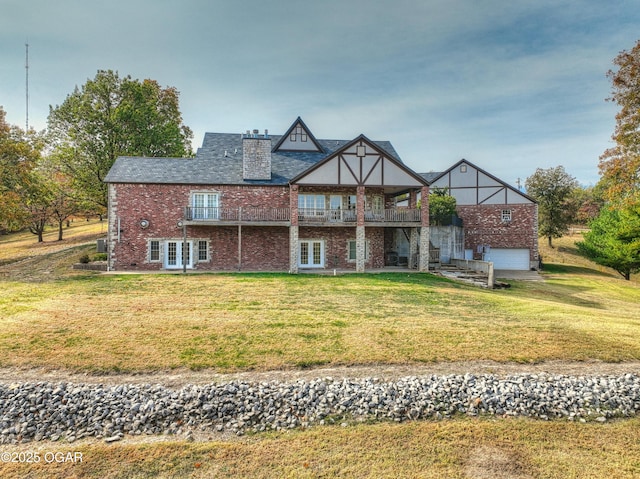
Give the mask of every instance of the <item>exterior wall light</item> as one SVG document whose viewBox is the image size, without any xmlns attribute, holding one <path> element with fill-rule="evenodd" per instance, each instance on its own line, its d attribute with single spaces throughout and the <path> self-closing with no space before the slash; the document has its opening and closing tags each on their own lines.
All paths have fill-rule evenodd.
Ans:
<svg viewBox="0 0 640 479">
<path fill-rule="evenodd" d="M 140 226 L 142 229 L 146 229 L 148 228 L 150 224 L 148 220 L 144 219 L 140 221 Z"/>
<path fill-rule="evenodd" d="M 177 223 L 177 227 L 180 228 L 184 227 L 183 226 L 183 222 L 184 221 L 180 220 Z"/>
</svg>

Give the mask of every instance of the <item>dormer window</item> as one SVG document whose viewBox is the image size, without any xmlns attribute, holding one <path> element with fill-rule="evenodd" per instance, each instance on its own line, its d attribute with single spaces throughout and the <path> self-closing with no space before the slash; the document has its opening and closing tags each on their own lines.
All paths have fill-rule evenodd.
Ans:
<svg viewBox="0 0 640 479">
<path fill-rule="evenodd" d="M 308 137 L 305 130 L 299 125 L 294 128 L 294 129 L 291 133 L 289 138 L 291 142 L 301 141 L 302 142 L 307 142 Z"/>
</svg>

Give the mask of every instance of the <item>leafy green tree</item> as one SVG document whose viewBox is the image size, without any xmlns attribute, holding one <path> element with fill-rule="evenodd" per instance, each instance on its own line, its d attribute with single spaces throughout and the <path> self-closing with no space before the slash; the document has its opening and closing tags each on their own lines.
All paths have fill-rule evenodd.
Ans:
<svg viewBox="0 0 640 479">
<path fill-rule="evenodd" d="M 613 268 L 629 281 L 631 274 L 640 271 L 640 40 L 630 51 L 623 51 L 612 61 L 618 69 L 609 71 L 607 75 L 612 83 L 612 95 L 608 100 L 617 103 L 620 109 L 616 116 L 616 126 L 612 138 L 616 145 L 605 151 L 600 158 L 600 166 L 601 179 L 597 186 L 602 189 L 606 206 L 600 211 L 600 215 L 591 222 L 591 231 L 585 234 L 585 240 L 577 245 L 582 253 L 599 264 Z"/>
<path fill-rule="evenodd" d="M 53 153 L 65 173 L 73 179 L 73 186 L 86 200 L 102 208 L 107 208 L 107 192 L 104 178 L 118 156 L 161 156 L 182 157 L 191 155 L 190 142 L 193 136 L 192 131 L 183 124 L 178 101 L 179 92 L 174 88 L 161 88 L 156 81 L 147 79 L 141 82 L 130 77 L 120 78 L 117 72 L 100 70 L 94 79 L 89 81 L 81 88 L 76 87 L 60 106 L 50 107 L 48 124 Z"/>
<path fill-rule="evenodd" d="M 547 169 L 536 169 L 535 173 L 526 179 L 525 184 L 527 194 L 536 200 L 538 204 L 538 225 L 539 235 L 548 239 L 549 247 L 553 247 L 552 238 L 559 238 L 568 232 L 569 226 L 575 217 L 576 205 L 572 200 L 572 194 L 578 186 L 577 180 L 566 172 L 563 165 Z"/>
<path fill-rule="evenodd" d="M 616 126 L 612 138 L 615 142 L 615 146 L 605 151 L 601 157 L 599 166 L 607 199 L 611 201 L 618 201 L 629 204 L 640 203 L 640 39 L 630 51 L 623 51 L 612 61 L 618 69 L 609 71 L 607 75 L 612 83 L 612 95 L 608 100 L 616 103 L 621 107 L 616 116 Z"/>
<path fill-rule="evenodd" d="M 44 176 L 41 172 L 34 170 L 31 174 L 30 186 L 25 190 L 23 200 L 23 207 L 27 213 L 28 220 L 27 225 L 30 232 L 38 237 L 38 242 L 43 242 L 43 234 L 47 224 L 52 214 L 52 206 L 54 199 L 53 183 L 50 178 Z"/>
<path fill-rule="evenodd" d="M 51 198 L 50 215 L 52 219 L 56 221 L 58 228 L 58 241 L 63 241 L 64 224 L 70 217 L 79 212 L 81 207 L 79 202 L 74 195 L 71 186 L 72 180 L 67 176 L 59 172 L 54 172 L 50 178 L 54 181 L 51 182 Z"/>
<path fill-rule="evenodd" d="M 584 187 L 579 187 L 574 190 L 571 197 L 571 201 L 575 204 L 571 207 L 576 210 L 575 220 L 577 224 L 586 225 L 598 216 L 600 211 L 604 205 L 603 195 L 601 186 L 599 185 L 582 188 Z"/>
<path fill-rule="evenodd" d="M 598 264 L 612 268 L 629 281 L 631 274 L 640 272 L 640 206 L 631 206 L 623 209 L 607 207 L 602 209 L 599 216 L 590 223 L 591 230 L 584 234 L 584 241 L 576 243 L 580 252 Z"/>
<path fill-rule="evenodd" d="M 431 189 L 429 196 L 429 212 L 430 222 L 435 225 L 444 224 L 450 224 L 452 216 L 456 215 L 456 198 L 450 195 L 447 188 L 436 188 Z"/>
<path fill-rule="evenodd" d="M 7 231 L 16 231 L 31 225 L 33 221 L 34 207 L 38 197 L 42 184 L 36 171 L 42 147 L 41 137 L 34 133 L 26 134 L 19 128 L 6 123 L 4 110 L 0 107 L 0 229 Z"/>
</svg>

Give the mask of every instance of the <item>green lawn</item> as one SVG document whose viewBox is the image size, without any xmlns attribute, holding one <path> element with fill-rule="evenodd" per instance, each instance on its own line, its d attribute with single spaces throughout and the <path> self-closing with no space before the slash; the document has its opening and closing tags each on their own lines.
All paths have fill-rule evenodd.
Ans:
<svg viewBox="0 0 640 479">
<path fill-rule="evenodd" d="M 369 478 L 552 479 L 624 479 L 640 477 L 640 419 L 632 419 L 604 424 L 536 421 L 528 419 L 507 419 L 460 418 L 446 421 L 425 421 L 397 424 L 386 423 L 320 427 L 284 433 L 267 433 L 234 440 L 198 443 L 166 442 L 139 445 L 111 444 L 61 444 L 42 446 L 30 444 L 11 447 L 15 451 L 41 450 L 41 458 L 47 452 L 63 452 L 76 451 L 82 453 L 82 463 L 76 463 L 0 464 L 0 476 L 7 479 L 38 478 L 146 478 Z"/>
<path fill-rule="evenodd" d="M 78 234 L 82 241 L 68 240 L 66 253 L 52 242 L 38 246 L 17 246 L 15 237 L 0 237 L 0 274 L 0 318 L 0 366 L 39 367 L 91 372 L 136 372 L 180 368 L 211 368 L 217 371 L 262 370 L 330 365 L 485 360 L 529 363 L 555 359 L 621 361 L 640 359 L 640 287 L 637 280 L 628 282 L 575 256 L 572 237 L 557 242 L 559 248 L 545 253 L 545 282 L 513 282 L 510 289 L 490 291 L 425 274 L 396 274 L 327 276 L 274 274 L 134 275 L 103 275 L 69 270 L 71 263 L 93 247 L 75 246 L 100 232 Z M 16 451 L 82 451 L 82 464 L 0 464 L 0 477 L 161 478 L 186 477 L 297 477 L 596 478 L 640 478 L 640 420 L 635 418 L 602 424 L 522 419 L 457 417 L 451 420 L 330 426 L 280 433 L 256 434 L 229 441 L 151 443 L 140 445 L 114 444 L 26 444 L 11 447 Z M 29 258 L 28 271 L 12 258 Z"/>
<path fill-rule="evenodd" d="M 175 368 L 213 368 L 219 371 L 261 370 L 330 365 L 484 360 L 526 362 L 599 359 L 605 361 L 640 360 L 640 289 L 637 285 L 606 276 L 568 271 L 552 273 L 544 283 L 515 282 L 510 289 L 492 291 L 456 283 L 428 274 L 393 274 L 326 276 L 274 274 L 176 275 L 106 275 L 85 274 L 68 279 L 39 283 L 3 281 L 0 297 L 0 366 L 43 367 L 102 372 L 126 371 L 131 372 Z"/>
<path fill-rule="evenodd" d="M 576 263 L 546 263 L 544 282 L 513 281 L 510 289 L 488 290 L 427 274 L 405 273 L 336 276 L 272 274 L 138 274 L 106 275 L 70 271 L 70 264 L 93 246 L 71 248 L 60 253 L 58 241 L 37 245 L 18 235 L 0 237 L 0 248 L 14 246 L 16 257 L 34 257 L 25 269 L 0 278 L 0 366 L 60 368 L 91 372 L 147 371 L 185 367 L 195 369 L 212 368 L 218 371 L 263 370 L 333 365 L 488 360 L 525 363 L 552 360 L 599 360 L 615 362 L 640 359 L 640 285 L 593 268 L 573 253 L 571 240 L 563 240 L 544 256 Z M 80 225 L 65 247 L 74 247 L 74 238 L 97 237 L 99 225 Z"/>
</svg>

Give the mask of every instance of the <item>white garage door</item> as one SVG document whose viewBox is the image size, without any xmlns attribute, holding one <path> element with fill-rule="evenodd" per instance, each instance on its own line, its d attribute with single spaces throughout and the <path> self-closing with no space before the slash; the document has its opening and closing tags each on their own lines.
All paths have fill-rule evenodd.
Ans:
<svg viewBox="0 0 640 479">
<path fill-rule="evenodd" d="M 502 269 L 507 270 L 530 270 L 529 253 L 529 249 L 491 248 L 488 254 L 485 254 L 485 260 L 494 262 L 494 269 L 498 270 Z"/>
</svg>

